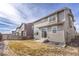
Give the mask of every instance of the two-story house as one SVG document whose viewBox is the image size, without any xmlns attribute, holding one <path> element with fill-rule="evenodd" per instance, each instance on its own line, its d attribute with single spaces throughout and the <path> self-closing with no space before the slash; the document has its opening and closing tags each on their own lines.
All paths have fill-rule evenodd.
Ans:
<svg viewBox="0 0 79 59">
<path fill-rule="evenodd" d="M 33 23 L 34 31 L 34 39 L 40 40 L 43 41 L 48 40 L 54 42 L 56 42 L 58 44 L 66 44 L 70 42 L 71 42 L 71 40 L 75 38 L 75 33 L 76 31 L 74 25 L 74 17 L 72 13 L 71 9 L 65 7 L 65 8 L 55 11 L 57 12 L 52 13 L 49 15 L 38 20 Z"/>
<path fill-rule="evenodd" d="M 33 38 L 33 34 L 32 23 L 26 23 L 28 24 L 24 23 L 23 23 L 18 27 L 16 29 L 16 35 L 21 37 L 24 38 Z"/>
</svg>

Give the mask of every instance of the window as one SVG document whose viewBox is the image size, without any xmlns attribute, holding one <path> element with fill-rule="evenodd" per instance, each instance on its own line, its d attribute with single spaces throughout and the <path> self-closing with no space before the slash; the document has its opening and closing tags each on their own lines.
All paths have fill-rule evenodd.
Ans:
<svg viewBox="0 0 79 59">
<path fill-rule="evenodd" d="M 55 33 L 56 33 L 57 30 L 56 27 L 52 27 L 52 32 Z"/>
<path fill-rule="evenodd" d="M 35 32 L 34 35 L 38 35 L 38 32 Z"/>
<path fill-rule="evenodd" d="M 56 33 L 56 28 L 53 28 L 53 33 Z"/>
<path fill-rule="evenodd" d="M 19 35 L 19 32 L 16 32 L 16 35 Z"/>
<path fill-rule="evenodd" d="M 38 32 L 36 32 L 36 35 L 38 35 Z"/>
<path fill-rule="evenodd" d="M 64 11 L 60 12 L 58 14 L 58 20 L 60 21 L 64 20 Z"/>
<path fill-rule="evenodd" d="M 21 36 L 23 36 L 23 30 L 21 33 Z"/>
<path fill-rule="evenodd" d="M 27 34 L 29 33 L 25 32 L 24 31 L 23 36 L 27 36 Z"/>
<path fill-rule="evenodd" d="M 50 23 L 51 22 L 56 20 L 56 16 L 50 16 L 49 19 Z"/>
</svg>

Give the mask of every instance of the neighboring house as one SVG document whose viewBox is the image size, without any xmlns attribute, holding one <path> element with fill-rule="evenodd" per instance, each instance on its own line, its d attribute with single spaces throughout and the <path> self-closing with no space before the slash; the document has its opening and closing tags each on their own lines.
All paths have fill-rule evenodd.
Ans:
<svg viewBox="0 0 79 59">
<path fill-rule="evenodd" d="M 16 36 L 20 36 L 19 33 L 20 27 L 17 27 L 15 31 L 16 32 Z"/>
<path fill-rule="evenodd" d="M 19 28 L 18 26 L 16 29 L 16 34 L 17 36 L 21 36 L 23 38 L 33 38 L 33 34 L 32 23 L 29 23 L 25 24 L 27 23 L 22 23 Z"/>
<path fill-rule="evenodd" d="M 48 40 L 54 42 L 56 42 L 58 44 L 65 44 L 71 42 L 71 40 L 75 38 L 76 28 L 75 30 L 74 23 L 74 17 L 72 13 L 71 9 L 67 8 L 62 8 L 64 9 L 61 9 L 49 15 L 38 20 L 33 23 L 34 33 L 34 37 L 35 39 L 43 41 Z"/>
<path fill-rule="evenodd" d="M 8 39 L 8 35 L 10 34 L 2 34 L 2 39 Z"/>
<path fill-rule="evenodd" d="M 16 35 L 16 32 L 14 31 L 12 31 L 12 35 Z"/>
</svg>

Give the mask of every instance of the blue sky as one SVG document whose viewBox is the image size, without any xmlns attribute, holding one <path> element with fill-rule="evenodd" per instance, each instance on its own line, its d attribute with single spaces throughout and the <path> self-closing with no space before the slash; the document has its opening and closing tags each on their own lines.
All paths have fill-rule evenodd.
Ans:
<svg viewBox="0 0 79 59">
<path fill-rule="evenodd" d="M 55 11 L 64 7 L 68 7 L 71 8 L 73 14 L 75 18 L 75 25 L 78 32 L 79 32 L 79 5 L 77 2 L 76 4 L 74 3 L 69 4 L 65 3 L 41 3 L 31 4 L 33 3 L 29 4 L 25 3 L 24 4 L 20 3 L 11 3 L 13 4 L 9 3 L 11 4 L 6 3 L 2 4 L 0 2 L 0 32 L 5 33 L 9 33 L 14 30 L 15 30 L 17 26 L 18 26 L 22 23 L 26 23 L 35 21 L 41 18 L 42 17 L 43 17 Z"/>
</svg>

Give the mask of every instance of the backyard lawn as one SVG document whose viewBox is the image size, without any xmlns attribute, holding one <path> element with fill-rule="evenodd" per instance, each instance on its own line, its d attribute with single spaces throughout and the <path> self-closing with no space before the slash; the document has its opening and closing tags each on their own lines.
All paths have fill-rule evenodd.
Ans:
<svg viewBox="0 0 79 59">
<path fill-rule="evenodd" d="M 79 55 L 78 50 L 78 48 L 72 47 L 69 46 L 65 48 L 61 47 L 57 47 L 53 45 L 44 44 L 44 43 L 37 42 L 33 40 L 8 40 L 8 47 L 18 56 L 53 56 L 60 55 L 58 56 L 63 55 Z"/>
</svg>

